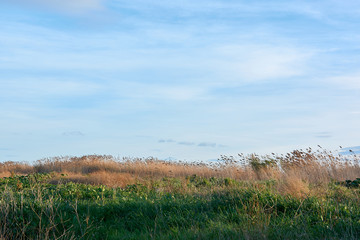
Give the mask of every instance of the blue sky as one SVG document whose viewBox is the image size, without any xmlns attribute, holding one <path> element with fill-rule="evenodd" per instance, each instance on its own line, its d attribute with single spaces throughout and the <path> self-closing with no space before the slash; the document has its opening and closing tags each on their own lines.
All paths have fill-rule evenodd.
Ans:
<svg viewBox="0 0 360 240">
<path fill-rule="evenodd" d="M 203 0 L 145 1 L 141 0 L 123 1 L 107 0 L 2 0 L 0 6 L 0 161 L 30 161 L 53 156 L 96 154 L 110 154 L 117 156 L 172 158 L 183 160 L 206 160 L 239 153 L 280 153 L 299 148 L 320 145 L 331 150 L 340 147 L 359 146 L 360 117 L 360 1 L 237 1 Z"/>
</svg>

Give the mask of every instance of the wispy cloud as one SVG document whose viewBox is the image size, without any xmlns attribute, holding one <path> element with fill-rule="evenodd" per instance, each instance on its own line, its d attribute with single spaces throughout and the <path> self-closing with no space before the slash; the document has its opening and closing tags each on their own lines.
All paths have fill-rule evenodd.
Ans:
<svg viewBox="0 0 360 240">
<path fill-rule="evenodd" d="M 175 140 L 171 139 L 161 139 L 157 141 L 160 143 L 170 143 L 177 142 Z"/>
<path fill-rule="evenodd" d="M 220 144 L 216 145 L 221 148 L 225 148 L 229 146 L 226 145 Z"/>
<path fill-rule="evenodd" d="M 13 4 L 19 6 L 29 7 L 34 8 L 47 9 L 73 14 L 81 14 L 94 11 L 99 11 L 104 10 L 104 0 L 5 0 L 5 3 L 9 4 Z"/>
<path fill-rule="evenodd" d="M 255 45 L 250 44 L 246 46 L 240 45 L 221 46 L 217 51 L 220 57 L 217 66 L 222 68 L 231 76 L 239 81 L 245 82 L 257 80 L 267 80 L 300 76 L 307 72 L 308 64 L 309 60 L 313 54 L 310 49 L 305 50 L 297 47 L 286 47 L 278 46 Z"/>
<path fill-rule="evenodd" d="M 329 132 L 319 132 L 315 134 L 315 137 L 318 138 L 330 138 L 334 136 Z"/>
<path fill-rule="evenodd" d="M 0 89 L 0 94 L 10 96 L 8 97 L 32 96 L 39 98 L 43 97 L 66 96 L 78 96 L 91 95 L 98 92 L 104 88 L 100 84 L 96 83 L 89 82 L 83 81 L 77 81 L 73 79 L 65 79 L 54 77 L 43 77 L 41 78 L 23 78 L 20 80 L 15 81 L 11 78 L 6 79 L 2 79 L 2 84 L 3 88 Z"/>
<path fill-rule="evenodd" d="M 0 151 L 10 151 L 12 149 L 8 148 L 0 148 Z"/>
<path fill-rule="evenodd" d="M 196 146 L 203 147 L 212 147 L 212 148 L 216 147 L 217 144 L 216 143 L 208 142 L 202 142 L 200 143 Z"/>
<path fill-rule="evenodd" d="M 178 141 L 171 139 L 161 139 L 157 142 L 162 143 L 177 143 L 179 145 L 190 146 L 207 147 L 211 147 L 213 148 L 218 147 L 222 147 L 220 148 L 226 147 L 226 145 L 213 143 L 214 142 L 203 142 L 197 143 L 190 141 Z"/>
<path fill-rule="evenodd" d="M 358 71 L 357 73 L 349 74 L 338 76 L 328 78 L 328 80 L 329 82 L 337 85 L 342 88 L 349 89 L 360 89 L 360 74 Z"/>
<path fill-rule="evenodd" d="M 200 97 L 205 94 L 206 89 L 202 89 L 198 88 L 195 86 L 188 87 L 184 86 L 149 86 L 149 87 L 154 90 L 151 92 L 151 96 L 156 98 L 157 97 L 158 97 L 170 100 L 178 100 L 182 101 L 189 100 Z"/>
<path fill-rule="evenodd" d="M 202 16 L 206 14 L 216 17 L 220 16 L 227 17 L 234 17 L 234 15 L 239 14 L 246 17 L 252 17 L 260 15 L 264 15 L 274 13 L 291 13 L 313 18 L 313 19 L 326 20 L 327 14 L 337 12 L 353 12 L 360 6 L 354 1 L 350 1 L 346 3 L 338 1 L 331 1 L 319 3 L 315 2 L 293 1 L 290 3 L 286 1 L 278 0 L 269 2 L 263 1 L 254 1 L 250 2 L 238 1 L 204 0 L 193 1 L 189 0 L 175 1 L 150 1 L 145 2 L 141 0 L 135 0 L 125 3 L 120 1 L 113 4 L 119 6 L 141 12 L 151 12 L 155 11 L 162 12 L 170 12 L 173 16 L 175 12 L 180 16 L 184 17 L 195 14 Z"/>
<path fill-rule="evenodd" d="M 230 151 L 274 151 L 320 143 L 340 143 L 347 146 L 356 145 L 359 129 L 359 95 L 360 83 L 358 44 L 360 37 L 355 29 L 359 29 L 359 4 L 355 1 L 258 1 L 189 0 L 157 1 L 134 0 L 130 1 L 100 0 L 0 0 L 0 21 L 2 28 L 0 39 L 0 131 L 3 137 L 0 145 L 13 148 L 25 159 L 31 156 L 94 152 L 137 155 L 158 154 L 164 157 L 173 156 L 191 159 L 211 159 Z M 71 133 L 70 129 L 80 129 L 94 138 L 80 138 L 87 144 L 77 145 L 79 133 Z M 165 133 L 175 138 L 163 137 L 159 133 Z M 136 135 L 147 135 L 153 138 L 136 137 Z M 68 137 L 55 137 L 64 132 Z M 12 136 L 15 131 L 23 135 Z M 151 151 L 159 148 L 162 152 Z M 47 143 L 47 153 L 43 152 Z M 323 128 L 330 132 L 321 132 Z"/>
<path fill-rule="evenodd" d="M 182 141 L 180 142 L 178 142 L 178 144 L 182 145 L 191 146 L 196 144 L 194 142 Z"/>
<path fill-rule="evenodd" d="M 63 132 L 62 135 L 65 136 L 85 136 L 85 134 L 83 132 L 79 131 L 71 131 L 67 132 Z"/>
</svg>

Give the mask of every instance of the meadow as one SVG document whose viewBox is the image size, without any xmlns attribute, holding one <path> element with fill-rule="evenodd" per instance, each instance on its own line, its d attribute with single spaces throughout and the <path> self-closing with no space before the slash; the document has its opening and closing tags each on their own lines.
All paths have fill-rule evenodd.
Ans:
<svg viewBox="0 0 360 240">
<path fill-rule="evenodd" d="M 231 156 L 221 156 L 219 161 L 211 164 L 164 161 L 152 158 L 125 158 L 121 159 L 110 156 L 91 155 L 79 157 L 57 157 L 40 160 L 33 164 L 10 162 L 0 163 L 0 239 L 360 239 L 360 168 L 358 155 L 341 156 L 320 148 L 316 150 L 309 148 L 304 150 L 296 150 L 284 155 L 271 154 L 262 156 L 256 154 Z"/>
</svg>

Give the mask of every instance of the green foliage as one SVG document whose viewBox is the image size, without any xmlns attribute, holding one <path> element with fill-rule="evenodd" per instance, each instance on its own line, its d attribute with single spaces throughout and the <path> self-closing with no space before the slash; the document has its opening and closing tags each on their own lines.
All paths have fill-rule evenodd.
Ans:
<svg viewBox="0 0 360 240">
<path fill-rule="evenodd" d="M 335 184 L 347 187 L 348 188 L 360 188 L 360 178 L 356 178 L 355 180 L 347 180 L 343 181 L 335 182 Z"/>
<path fill-rule="evenodd" d="M 267 159 L 261 159 L 258 155 L 254 154 L 252 154 L 249 158 L 249 163 L 251 167 L 254 171 L 259 171 L 260 169 L 264 169 L 269 168 L 276 167 L 277 163 L 276 160 L 268 157 Z"/>
<path fill-rule="evenodd" d="M 355 180 L 347 180 L 344 182 L 339 182 L 339 184 L 341 184 L 349 188 L 359 188 L 360 186 L 360 178 L 356 178 Z"/>
<path fill-rule="evenodd" d="M 199 188 L 200 187 L 218 187 L 235 185 L 236 183 L 236 181 L 230 178 L 221 178 L 211 177 L 209 178 L 198 176 L 195 174 L 191 176 L 186 178 L 188 181 L 188 186 L 191 187 Z"/>
<path fill-rule="evenodd" d="M 0 239 L 7 239 L 303 239 L 360 239 L 360 201 L 358 190 L 337 185 L 328 189 L 329 193 L 327 198 L 310 197 L 302 199 L 288 195 L 284 196 L 274 191 L 275 181 L 258 182 L 254 185 L 246 185 L 229 178 L 207 178 L 194 175 L 187 178 L 185 184 L 191 191 L 181 191 L 185 186 L 179 178 L 165 178 L 148 185 L 140 184 L 130 185 L 122 189 L 73 183 L 67 183 L 55 185 L 47 183 L 52 179 L 52 174 L 36 174 L 25 176 L 16 176 L 0 180 L 0 225 Z"/>
</svg>

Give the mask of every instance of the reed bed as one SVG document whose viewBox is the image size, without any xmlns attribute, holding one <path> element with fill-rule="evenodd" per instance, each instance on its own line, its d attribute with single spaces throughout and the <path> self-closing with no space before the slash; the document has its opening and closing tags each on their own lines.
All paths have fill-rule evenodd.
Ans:
<svg viewBox="0 0 360 240">
<path fill-rule="evenodd" d="M 34 164 L 7 162 L 0 164 L 0 208 L 0 239 L 251 239 L 360 239 L 360 167 L 357 155 L 342 156 L 320 148 L 315 151 L 310 148 L 303 150 L 296 150 L 284 155 L 271 154 L 262 156 L 257 154 L 230 156 L 223 156 L 215 163 L 200 163 L 172 162 L 151 158 L 116 158 L 111 156 L 91 155 L 79 157 L 56 157 L 39 160 Z"/>
<path fill-rule="evenodd" d="M 15 175 L 26 175 L 32 173 L 58 173 L 58 177 L 53 178 L 53 183 L 60 181 L 69 181 L 79 183 L 98 185 L 105 185 L 111 187 L 124 187 L 130 184 L 142 183 L 167 177 L 184 179 L 194 175 L 207 178 L 228 178 L 245 181 L 274 180 L 282 184 L 281 191 L 288 192 L 298 195 L 299 191 L 307 193 L 309 184 L 313 186 L 327 184 L 332 181 L 343 181 L 360 177 L 359 157 L 354 154 L 344 156 L 326 150 L 319 147 L 316 151 L 310 148 L 303 150 L 295 150 L 286 154 L 280 154 L 259 155 L 255 154 L 231 156 L 221 156 L 217 162 L 208 163 L 198 162 L 165 161 L 154 158 L 118 158 L 108 155 L 89 155 L 78 157 L 57 157 L 42 159 L 32 165 L 22 162 L 6 162 L 0 164 L 0 177 L 7 177 Z"/>
</svg>

